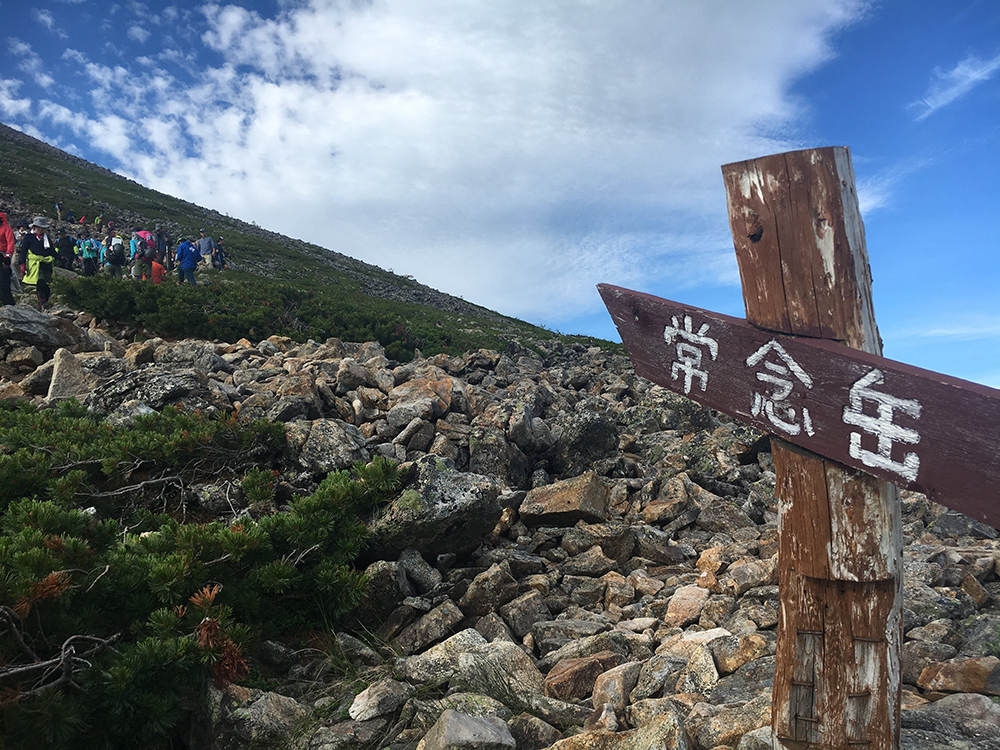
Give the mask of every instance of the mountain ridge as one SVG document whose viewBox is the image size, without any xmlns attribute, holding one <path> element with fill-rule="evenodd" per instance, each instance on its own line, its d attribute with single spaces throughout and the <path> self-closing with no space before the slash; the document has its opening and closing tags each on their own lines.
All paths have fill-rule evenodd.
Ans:
<svg viewBox="0 0 1000 750">
<path fill-rule="evenodd" d="M 92 216 L 95 209 L 123 227 L 140 226 L 150 229 L 158 222 L 169 228 L 175 239 L 183 233 L 197 235 L 197 227 L 207 225 L 218 234 L 245 236 L 276 244 L 290 252 L 300 254 L 324 268 L 349 278 L 364 294 L 394 301 L 413 303 L 452 313 L 471 315 L 493 321 L 514 320 L 510 317 L 387 270 L 325 247 L 277 233 L 260 226 L 155 190 L 106 168 L 69 153 L 0 122 L 0 144 L 7 146 L 0 153 L 0 207 L 13 218 L 35 213 L 49 216 L 56 200 L 66 201 L 65 193 L 71 195 L 75 204 L 82 207 L 76 214 Z M 15 146 L 63 162 L 73 169 L 58 170 L 50 161 L 35 165 L 49 174 L 59 174 L 71 180 L 80 178 L 80 170 L 90 173 L 103 184 L 84 183 L 61 190 L 50 186 L 33 188 L 24 171 L 28 159 Z M 245 255 L 239 258 L 240 267 L 252 274 L 269 278 L 280 277 L 280 267 L 266 259 Z M 127 196 L 143 198 L 138 207 L 134 208 L 109 201 L 107 192 L 119 192 Z M 179 207 L 184 208 L 187 221 L 162 215 L 177 213 Z M 28 188 L 29 196 L 18 195 L 17 184 Z"/>
</svg>

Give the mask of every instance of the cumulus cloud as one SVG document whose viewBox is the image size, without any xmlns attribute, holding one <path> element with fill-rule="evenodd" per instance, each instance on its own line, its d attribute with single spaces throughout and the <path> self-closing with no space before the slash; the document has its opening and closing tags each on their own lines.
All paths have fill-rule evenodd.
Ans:
<svg viewBox="0 0 1000 750">
<path fill-rule="evenodd" d="M 15 38 L 8 38 L 8 50 L 14 57 L 19 58 L 17 68 L 26 73 L 40 86 L 45 89 L 49 89 L 55 82 L 54 78 L 45 71 L 42 59 L 27 43 Z"/>
<path fill-rule="evenodd" d="M 149 38 L 151 34 L 146 28 L 137 25 L 133 25 L 128 28 L 127 34 L 128 38 L 135 40 L 141 43 L 145 43 Z"/>
<path fill-rule="evenodd" d="M 89 125 L 91 137 L 145 184 L 369 261 L 513 315 L 554 325 L 595 305 L 594 283 L 604 281 L 646 288 L 658 283 L 677 288 L 697 283 L 737 284 L 719 166 L 729 161 L 800 146 L 793 136 L 800 110 L 788 93 L 791 82 L 831 57 L 830 36 L 866 9 L 856 0 L 775 0 L 719 5 L 705 3 L 568 5 L 554 0 L 523 6 L 417 0 L 350 3 L 313 0 L 284 4 L 274 19 L 237 6 L 205 6 L 202 42 L 221 62 L 200 66 L 190 86 L 160 66 L 182 62 L 184 55 L 160 54 L 146 76 L 130 76 L 122 69 L 86 63 L 96 102 L 137 96 L 149 104 L 147 117 L 122 119 L 105 112 Z M 746 53 L 746 39 L 754 39 L 754 55 Z"/>
<path fill-rule="evenodd" d="M 0 78 L 0 111 L 6 119 L 21 117 L 29 113 L 31 109 L 31 100 L 28 98 L 18 98 L 17 93 L 21 85 L 20 81 Z"/>
<path fill-rule="evenodd" d="M 68 48 L 64 52 L 61 59 L 73 62 L 79 65 L 83 65 L 87 63 L 87 59 L 85 55 L 78 50 L 72 48 Z"/>
<path fill-rule="evenodd" d="M 922 120 L 966 94 L 975 87 L 991 79 L 1000 69 L 1000 52 L 991 58 L 983 59 L 972 53 L 951 69 L 944 71 L 937 67 L 933 72 L 928 88 L 923 97 L 909 106 L 918 111 L 916 120 Z"/>
<path fill-rule="evenodd" d="M 32 15 L 33 19 L 40 24 L 45 27 L 47 31 L 54 34 L 61 39 L 65 39 L 69 36 L 66 31 L 56 25 L 56 19 L 52 12 L 48 10 L 38 9 L 32 9 Z"/>
<path fill-rule="evenodd" d="M 55 24 L 55 19 L 52 13 L 48 10 L 34 9 L 32 11 L 32 16 L 36 21 L 45 26 L 48 30 L 52 30 Z"/>
</svg>

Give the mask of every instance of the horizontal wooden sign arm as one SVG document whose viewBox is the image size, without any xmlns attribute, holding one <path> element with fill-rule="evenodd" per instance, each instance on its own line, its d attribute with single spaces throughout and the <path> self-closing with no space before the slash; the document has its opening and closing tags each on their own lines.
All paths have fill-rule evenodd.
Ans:
<svg viewBox="0 0 1000 750">
<path fill-rule="evenodd" d="M 832 341 L 776 333 L 753 327 L 747 321 L 605 284 L 597 286 L 634 364 L 637 374 L 703 404 L 813 452 L 907 488 L 925 493 L 930 499 L 995 527 L 1000 527 L 1000 391 L 856 350 Z"/>
</svg>

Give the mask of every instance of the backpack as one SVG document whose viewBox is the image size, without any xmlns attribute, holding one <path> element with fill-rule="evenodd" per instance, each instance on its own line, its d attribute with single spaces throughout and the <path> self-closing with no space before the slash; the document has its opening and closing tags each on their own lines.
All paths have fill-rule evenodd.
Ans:
<svg viewBox="0 0 1000 750">
<path fill-rule="evenodd" d="M 122 266 L 125 264 L 125 255 L 122 244 L 120 241 L 116 243 L 113 241 L 106 253 L 106 259 L 108 263 L 113 265 Z"/>
</svg>

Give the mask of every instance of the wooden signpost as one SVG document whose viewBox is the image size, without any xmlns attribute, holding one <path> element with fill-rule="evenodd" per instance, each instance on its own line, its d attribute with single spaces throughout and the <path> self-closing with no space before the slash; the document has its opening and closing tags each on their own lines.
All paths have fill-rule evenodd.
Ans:
<svg viewBox="0 0 1000 750">
<path fill-rule="evenodd" d="M 598 287 L 639 375 L 772 434 L 779 505 L 780 617 L 771 722 L 776 746 L 792 750 L 858 748 L 897 750 L 899 743 L 902 536 L 897 485 L 925 492 L 931 499 L 998 527 L 1000 520 L 1000 391 L 883 359 L 871 299 L 871 279 L 849 153 L 846 148 L 826 148 L 775 155 L 723 167 L 731 226 L 741 275 L 747 322 L 608 285 Z"/>
</svg>

